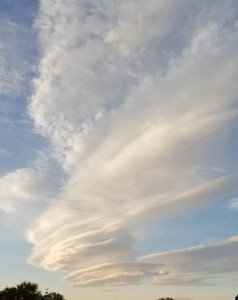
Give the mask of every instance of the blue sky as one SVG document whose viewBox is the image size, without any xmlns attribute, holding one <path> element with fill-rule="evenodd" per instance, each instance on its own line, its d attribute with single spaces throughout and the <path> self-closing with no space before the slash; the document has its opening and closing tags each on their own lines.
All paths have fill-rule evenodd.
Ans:
<svg viewBox="0 0 238 300">
<path fill-rule="evenodd" d="M 238 4 L 236 0 L 180 0 L 134 0 L 126 1 L 104 0 L 96 1 L 76 0 L 4 1 L 0 3 L 0 230 L 1 288 L 27 280 L 38 282 L 41 287 L 61 292 L 69 300 L 98 298 L 103 300 L 116 299 L 142 300 L 170 296 L 178 300 L 219 299 L 233 299 L 237 292 L 238 269 L 237 265 L 238 229 L 238 162 L 237 158 L 238 98 Z"/>
</svg>

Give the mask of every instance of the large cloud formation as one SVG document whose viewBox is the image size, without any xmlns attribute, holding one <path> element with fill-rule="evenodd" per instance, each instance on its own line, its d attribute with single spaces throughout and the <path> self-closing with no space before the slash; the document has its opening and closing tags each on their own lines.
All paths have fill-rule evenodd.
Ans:
<svg viewBox="0 0 238 300">
<path fill-rule="evenodd" d="M 37 79 L 34 83 L 35 89 L 29 104 L 29 114 L 38 133 L 50 141 L 52 157 L 59 162 L 67 178 L 62 184 L 58 197 L 52 200 L 48 208 L 27 233 L 28 240 L 35 245 L 29 262 L 53 271 L 66 271 L 68 280 L 79 286 L 138 284 L 150 278 L 157 284 L 202 284 L 214 274 L 234 272 L 234 263 L 237 259 L 237 237 L 211 245 L 205 245 L 170 253 L 145 255 L 135 248 L 137 232 L 142 225 L 154 219 L 165 218 L 225 198 L 234 198 L 237 194 L 237 166 L 234 162 L 237 148 L 236 133 L 238 112 L 237 108 L 238 42 L 237 1 L 204 0 L 198 1 L 142 0 L 120 1 L 108 0 L 92 1 L 82 0 L 54 1 L 42 0 L 36 24 L 41 44 L 41 57 Z"/>
</svg>

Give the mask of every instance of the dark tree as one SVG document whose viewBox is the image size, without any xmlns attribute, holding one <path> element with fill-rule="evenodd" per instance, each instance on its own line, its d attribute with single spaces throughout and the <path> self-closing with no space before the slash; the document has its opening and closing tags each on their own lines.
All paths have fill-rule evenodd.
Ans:
<svg viewBox="0 0 238 300">
<path fill-rule="evenodd" d="M 167 297 L 165 298 L 160 298 L 157 300 L 175 300 L 173 298 Z"/>
<path fill-rule="evenodd" d="M 64 296 L 60 295 L 62 294 L 51 292 L 53 293 L 47 293 L 47 294 L 43 296 L 43 300 L 65 300 Z"/>
<path fill-rule="evenodd" d="M 5 290 L 1 291 L 0 292 L 0 299 L 3 300 L 18 300 L 17 289 L 13 287 L 14 288 L 7 288 L 9 287 L 5 288 Z"/>
<path fill-rule="evenodd" d="M 18 300 L 41 300 L 41 293 L 37 284 L 29 282 L 24 282 L 16 286 L 18 296 Z"/>
<path fill-rule="evenodd" d="M 29 282 L 23 282 L 15 287 L 11 287 L 11 288 L 8 287 L 1 291 L 0 292 L 0 300 L 65 300 L 65 298 L 60 294 L 52 292 L 53 293 L 48 293 L 48 289 L 47 292 L 44 294 L 41 293 L 37 284 Z"/>
</svg>

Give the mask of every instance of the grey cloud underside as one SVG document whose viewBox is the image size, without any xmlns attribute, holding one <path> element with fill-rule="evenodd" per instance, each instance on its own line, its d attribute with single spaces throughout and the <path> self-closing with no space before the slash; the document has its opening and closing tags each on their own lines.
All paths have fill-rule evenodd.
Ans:
<svg viewBox="0 0 238 300">
<path fill-rule="evenodd" d="M 236 1 L 200 1 L 195 4 L 190 1 L 146 1 L 94 1 L 89 4 L 85 1 L 46 1 L 42 1 L 37 23 L 42 50 L 42 57 L 39 67 L 39 76 L 35 81 L 35 90 L 29 106 L 29 113 L 38 132 L 50 141 L 53 158 L 58 160 L 69 179 L 61 187 L 58 197 L 52 201 L 47 210 L 29 230 L 26 237 L 35 245 L 29 262 L 54 271 L 59 270 L 68 272 L 66 278 L 78 286 L 137 284 L 150 280 L 157 284 L 207 284 L 214 274 L 224 274 L 237 271 L 234 265 L 237 255 L 234 250 L 238 246 L 236 238 L 213 245 L 203 246 L 187 250 L 144 257 L 136 249 L 136 234 L 140 227 L 152 220 L 166 218 L 197 207 L 237 195 L 237 165 L 235 161 L 237 146 L 237 107 L 238 47 Z M 211 251 L 216 254 L 208 261 Z M 223 258 L 224 250 L 227 255 Z"/>
</svg>

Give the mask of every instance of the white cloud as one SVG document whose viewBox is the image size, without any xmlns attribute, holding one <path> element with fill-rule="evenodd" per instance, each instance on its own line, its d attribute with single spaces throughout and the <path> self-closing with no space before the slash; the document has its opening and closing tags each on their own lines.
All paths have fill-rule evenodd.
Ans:
<svg viewBox="0 0 238 300">
<path fill-rule="evenodd" d="M 120 263 L 115 264 L 99 265 L 86 269 L 80 269 L 72 273 L 66 279 L 75 281 L 77 285 L 86 286 L 101 284 L 110 282 L 110 284 L 119 284 L 123 282 L 129 284 L 137 284 L 144 281 L 145 278 L 150 278 L 155 284 L 164 285 L 200 285 L 209 284 L 209 280 L 216 276 L 225 273 L 230 273 L 234 272 L 234 277 L 238 271 L 235 267 L 235 263 L 237 259 L 237 236 L 228 240 L 208 245 L 203 245 L 192 248 L 185 249 L 172 252 L 154 254 L 150 256 L 143 257 L 139 257 L 137 261 L 133 263 Z"/>
<path fill-rule="evenodd" d="M 211 284 L 213 278 L 223 275 L 237 276 L 237 270 L 236 265 L 237 257 L 237 236 L 227 240 L 208 245 L 203 245 L 191 248 L 179 250 L 172 252 L 158 253 L 143 257 L 135 257 L 129 261 L 116 261 L 114 262 L 107 260 L 107 263 L 99 263 L 100 259 L 105 260 L 106 255 L 110 251 L 110 247 L 97 248 L 98 245 L 92 245 L 95 252 L 95 256 L 99 254 L 98 264 L 95 264 L 95 258 L 91 256 L 92 247 L 86 245 L 83 252 L 88 261 L 88 266 L 83 267 L 83 257 L 76 255 L 72 258 L 72 252 L 66 252 L 64 255 L 64 260 L 67 261 L 68 267 L 72 269 L 73 261 L 76 265 L 75 270 L 65 277 L 65 279 L 71 281 L 77 286 L 117 285 L 132 284 L 139 284 L 148 279 L 155 284 L 162 285 L 202 285 Z M 58 252 L 57 249 L 53 249 L 51 261 L 54 253 L 57 257 Z M 116 248 L 118 245 L 112 242 Z"/>
<path fill-rule="evenodd" d="M 231 199 L 229 205 L 230 209 L 234 210 L 238 210 L 238 200 L 236 197 L 235 199 Z"/>
<path fill-rule="evenodd" d="M 140 226 L 156 218 L 164 218 L 229 197 L 237 193 L 237 167 L 234 163 L 235 141 L 230 139 L 230 132 L 235 132 L 237 117 L 238 38 L 234 12 L 235 1 L 224 1 L 216 1 L 211 11 L 209 1 L 201 1 L 194 11 L 190 1 L 181 1 L 175 5 L 173 1 L 137 1 L 102 1 L 95 3 L 68 1 L 53 1 L 41 1 L 41 9 L 37 23 L 40 34 L 42 57 L 39 67 L 39 76 L 35 81 L 35 90 L 29 106 L 29 112 L 37 131 L 52 143 L 52 156 L 56 157 L 67 174 L 68 180 L 62 187 L 58 196 L 28 232 L 28 239 L 35 245 L 29 261 L 48 270 L 61 270 L 69 273 L 67 278 L 77 285 L 102 285 L 135 284 L 157 275 L 162 278 L 161 283 L 177 283 L 170 271 L 182 272 L 180 283 L 202 284 L 201 277 L 195 282 L 186 277 L 197 273 L 193 270 L 177 265 L 177 257 L 182 257 L 183 251 L 173 255 L 175 260 L 174 265 L 168 263 L 166 253 L 153 264 L 148 256 L 142 264 L 139 253 L 135 250 L 136 232 Z M 232 271 L 234 248 L 228 248 L 232 255 L 226 271 L 219 255 L 213 269 L 221 273 Z M 209 257 L 210 249 L 223 249 L 226 244 L 234 246 L 235 241 L 230 240 L 215 246 L 203 246 L 204 251 Z M 184 251 L 187 256 L 199 253 L 191 267 L 201 262 L 201 249 Z M 199 271 L 211 276 L 206 268 L 201 267 Z"/>
<path fill-rule="evenodd" d="M 208 245 L 203 245 L 192 248 L 171 252 L 155 254 L 140 258 L 140 261 L 150 263 L 156 263 L 161 264 L 162 261 L 164 265 L 163 269 L 168 270 L 167 274 L 162 274 L 162 277 L 158 276 L 155 280 L 156 284 L 175 285 L 179 285 L 183 284 L 188 285 L 200 284 L 209 283 L 209 279 L 213 279 L 213 276 L 219 276 L 220 274 L 233 273 L 234 271 L 234 277 L 237 273 L 237 269 L 234 264 L 237 260 L 237 250 L 238 237 L 236 236 L 227 240 Z"/>
<path fill-rule="evenodd" d="M 28 168 L 23 169 L 19 169 L 13 172 L 0 177 L 0 195 L 1 193 L 0 202 L 0 209 L 1 209 L 7 212 L 13 212 L 17 208 L 19 204 L 26 202 L 33 202 L 38 201 L 43 198 L 49 194 L 49 187 L 46 176 L 42 173 L 34 171 L 35 170 Z"/>
</svg>

